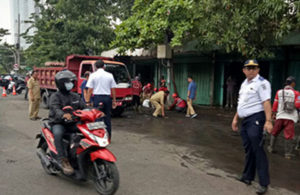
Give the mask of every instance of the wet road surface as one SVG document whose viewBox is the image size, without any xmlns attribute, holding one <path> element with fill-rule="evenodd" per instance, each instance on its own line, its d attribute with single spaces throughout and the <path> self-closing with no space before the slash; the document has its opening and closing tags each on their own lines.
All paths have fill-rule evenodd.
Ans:
<svg viewBox="0 0 300 195">
<path fill-rule="evenodd" d="M 184 114 L 171 111 L 167 112 L 167 118 L 153 118 L 149 112 L 137 113 L 130 111 L 126 112 L 121 118 L 114 118 L 113 123 L 116 129 L 119 126 L 128 126 L 127 130 L 146 135 L 151 138 L 159 139 L 177 145 L 188 146 L 190 149 L 187 154 L 181 156 L 183 159 L 197 167 L 203 156 L 209 162 L 209 166 L 224 170 L 224 171 L 238 176 L 242 173 L 244 162 L 244 152 L 240 135 L 231 130 L 231 123 L 234 113 L 233 111 L 229 111 L 219 108 L 197 107 L 198 117 L 194 119 L 186 118 Z M 284 140 L 281 134 L 278 139 L 276 146 L 277 153 L 273 154 L 267 153 L 269 161 L 271 186 L 280 187 L 285 188 L 300 194 L 300 155 L 299 151 L 294 151 L 295 158 L 290 160 L 284 159 Z M 296 134 L 300 135 L 300 128 L 298 123 L 296 129 Z M 265 149 L 269 142 L 269 138 L 266 139 Z M 234 177 L 229 174 L 228 177 Z"/>
<path fill-rule="evenodd" d="M 240 137 L 232 133 L 230 126 L 232 113 L 227 113 L 221 110 L 215 110 L 200 108 L 198 117 L 192 120 L 184 117 L 184 114 L 168 113 L 169 119 L 153 119 L 150 114 L 136 114 L 132 111 L 126 112 L 122 118 L 112 118 L 113 132 L 112 144 L 108 147 L 117 157 L 117 164 L 120 174 L 120 187 L 116 195 L 169 195 L 213 195 L 217 194 L 228 195 L 237 194 L 250 195 L 255 194 L 256 182 L 251 186 L 247 186 L 233 179 L 242 172 L 244 156 Z M 36 147 L 35 135 L 40 131 L 41 125 L 39 121 L 31 121 L 27 119 L 28 104 L 21 96 L 11 97 L 0 100 L 0 194 L 11 195 L 21 194 L 25 195 L 40 194 L 46 195 L 61 194 L 69 195 L 97 194 L 91 182 L 84 183 L 75 181 L 62 176 L 49 176 L 43 170 L 38 158 L 35 153 Z M 299 192 L 298 184 L 299 178 L 299 155 L 295 160 L 287 161 L 280 155 L 270 155 L 271 165 L 271 187 L 268 194 L 275 195 L 293 195 Z M 48 110 L 40 109 L 40 117 L 47 117 Z"/>
</svg>

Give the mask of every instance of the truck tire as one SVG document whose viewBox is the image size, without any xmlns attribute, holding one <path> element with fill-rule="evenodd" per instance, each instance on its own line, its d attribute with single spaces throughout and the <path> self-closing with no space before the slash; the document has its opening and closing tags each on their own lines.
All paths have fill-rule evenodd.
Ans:
<svg viewBox="0 0 300 195">
<path fill-rule="evenodd" d="M 119 107 L 118 105 L 118 107 L 112 110 L 112 116 L 115 117 L 120 117 L 124 111 L 124 108 L 123 107 Z"/>
<path fill-rule="evenodd" d="M 46 95 L 48 94 L 44 92 L 42 95 L 42 107 L 46 109 L 49 109 L 49 97 L 51 96 Z"/>
</svg>

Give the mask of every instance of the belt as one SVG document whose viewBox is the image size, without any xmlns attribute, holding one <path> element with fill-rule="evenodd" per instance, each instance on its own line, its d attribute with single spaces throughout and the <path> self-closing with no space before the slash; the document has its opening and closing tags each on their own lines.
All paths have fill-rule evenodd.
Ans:
<svg viewBox="0 0 300 195">
<path fill-rule="evenodd" d="M 104 95 L 98 94 L 94 94 L 94 96 L 99 96 L 106 97 L 111 95 Z"/>
<path fill-rule="evenodd" d="M 260 111 L 260 112 L 255 113 L 251 115 L 244 118 L 242 119 L 245 120 L 246 120 L 254 116 L 263 114 L 264 116 L 264 111 Z"/>
</svg>

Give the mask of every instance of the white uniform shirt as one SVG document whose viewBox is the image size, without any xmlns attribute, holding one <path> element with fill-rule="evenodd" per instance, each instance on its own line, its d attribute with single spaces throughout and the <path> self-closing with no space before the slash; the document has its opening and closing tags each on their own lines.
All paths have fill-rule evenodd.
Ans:
<svg viewBox="0 0 300 195">
<path fill-rule="evenodd" d="M 244 118 L 261 111 L 264 111 L 263 102 L 270 99 L 271 97 L 271 86 L 269 82 L 258 74 L 257 76 L 248 82 L 248 79 L 245 79 L 241 86 L 239 93 L 238 106 L 237 111 L 238 115 L 240 118 Z"/>
<path fill-rule="evenodd" d="M 112 74 L 108 72 L 106 72 L 103 68 L 99 68 L 99 69 L 91 74 L 87 82 L 86 87 L 91 88 L 93 88 L 93 94 L 96 95 L 111 95 L 111 88 L 116 88 L 116 86 L 117 86 Z"/>
</svg>

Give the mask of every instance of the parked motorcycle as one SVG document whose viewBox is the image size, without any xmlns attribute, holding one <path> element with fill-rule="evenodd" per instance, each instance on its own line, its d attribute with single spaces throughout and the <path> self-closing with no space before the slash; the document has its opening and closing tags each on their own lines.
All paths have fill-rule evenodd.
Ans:
<svg viewBox="0 0 300 195">
<path fill-rule="evenodd" d="M 10 80 L 8 85 L 7 88 L 7 94 L 9 94 L 13 92 L 13 86 L 15 86 L 16 92 L 17 94 L 21 94 L 22 92 L 26 87 L 25 80 L 23 78 L 19 77 L 16 77 Z"/>
<path fill-rule="evenodd" d="M 89 109 L 73 111 L 72 107 L 68 106 L 63 109 L 64 111 L 72 114 L 73 121 L 66 121 L 67 123 L 76 121 L 77 132 L 67 133 L 65 134 L 63 139 L 65 152 L 71 165 L 75 171 L 71 176 L 65 175 L 76 180 L 84 181 L 93 180 L 97 192 L 102 195 L 109 195 L 113 194 L 117 191 L 119 184 L 119 175 L 118 170 L 115 164 L 117 158 L 106 148 L 110 143 L 109 136 L 105 124 L 101 121 L 95 123 L 96 119 L 104 117 L 104 113 L 96 109 Z M 36 135 L 39 142 L 37 148 L 37 154 L 46 173 L 52 175 L 56 175 L 59 173 L 64 174 L 60 165 L 57 160 L 57 151 L 54 142 L 54 136 L 51 130 L 48 119 L 43 119 L 42 122 L 43 126 L 40 134 Z"/>
</svg>

